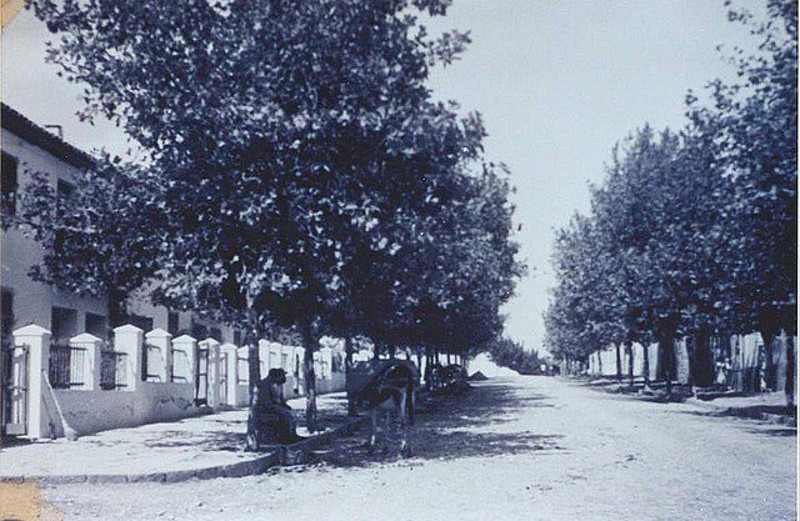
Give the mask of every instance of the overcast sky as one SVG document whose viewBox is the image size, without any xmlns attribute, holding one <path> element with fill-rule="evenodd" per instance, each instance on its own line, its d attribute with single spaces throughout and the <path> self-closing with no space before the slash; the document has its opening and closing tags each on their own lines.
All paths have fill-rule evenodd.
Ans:
<svg viewBox="0 0 800 521">
<path fill-rule="evenodd" d="M 486 148 L 490 159 L 508 164 L 516 188 L 517 221 L 524 227 L 517 237 L 531 270 L 508 307 L 508 334 L 531 348 L 540 348 L 543 336 L 542 314 L 547 304 L 547 288 L 554 285 L 549 261 L 554 227 L 565 224 L 573 212 L 588 209 L 588 181 L 600 181 L 613 144 L 647 121 L 657 128 L 683 126 L 684 97 L 689 87 L 699 91 L 713 77 L 731 78 L 731 69 L 715 50 L 717 45 L 751 47 L 748 30 L 728 21 L 722 0 L 456 0 L 447 17 L 436 21 L 434 28 L 470 30 L 474 42 L 459 63 L 435 72 L 431 85 L 439 98 L 459 100 L 465 110 L 480 110 L 489 132 Z M 105 147 L 118 153 L 128 148 L 123 135 L 109 124 L 92 127 L 79 123 L 74 114 L 80 107 L 80 89 L 55 76 L 56 67 L 44 63 L 45 42 L 49 35 L 29 12 L 22 12 L 2 33 L 2 100 L 39 124 L 63 124 L 66 140 L 87 150 Z M 733 4 L 759 10 L 762 2 L 754 0 Z"/>
</svg>

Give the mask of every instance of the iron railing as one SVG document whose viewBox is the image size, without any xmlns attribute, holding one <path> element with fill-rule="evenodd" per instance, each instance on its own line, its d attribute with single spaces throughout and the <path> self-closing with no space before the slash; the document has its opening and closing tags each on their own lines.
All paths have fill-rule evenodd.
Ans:
<svg viewBox="0 0 800 521">
<path fill-rule="evenodd" d="M 101 369 L 100 388 L 104 390 L 114 390 L 127 387 L 127 353 L 112 351 L 101 351 Z"/>
<path fill-rule="evenodd" d="M 163 362 L 159 346 L 146 343 L 142 345 L 142 356 L 141 377 L 142 381 L 159 381 L 161 378 L 158 369 L 158 364 Z"/>
<path fill-rule="evenodd" d="M 71 345 L 68 343 L 60 342 L 51 345 L 49 367 L 49 376 L 50 382 L 53 388 L 65 389 L 84 386 L 86 379 L 85 370 L 87 351 L 86 347 Z"/>
<path fill-rule="evenodd" d="M 170 370 L 171 375 L 170 380 L 174 382 L 188 382 L 189 378 L 188 371 L 191 371 L 188 354 L 185 350 L 179 349 L 175 349 L 173 346 L 172 351 L 172 362 Z M 176 367 L 180 369 L 180 370 L 176 372 Z"/>
</svg>

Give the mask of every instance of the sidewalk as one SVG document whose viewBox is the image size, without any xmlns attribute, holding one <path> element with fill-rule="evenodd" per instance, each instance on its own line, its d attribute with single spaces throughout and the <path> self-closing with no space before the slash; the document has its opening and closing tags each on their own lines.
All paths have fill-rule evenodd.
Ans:
<svg viewBox="0 0 800 521">
<path fill-rule="evenodd" d="M 786 413 L 786 398 L 784 392 L 772 392 L 746 396 L 721 397 L 706 401 L 695 398 L 688 398 L 686 402 L 701 408 L 717 412 L 721 415 L 754 419 L 779 424 L 796 427 L 796 417 Z"/>
<path fill-rule="evenodd" d="M 82 437 L 75 441 L 69 441 L 63 438 L 33 442 L 21 441 L 0 449 L 0 479 L 40 479 L 50 482 L 74 482 L 179 481 L 193 478 L 204 479 L 222 476 L 239 476 L 258 473 L 287 457 L 278 450 L 268 453 L 252 453 L 244 451 L 247 416 L 247 409 L 238 409 L 172 422 L 151 424 L 133 428 L 116 429 Z M 352 428 L 352 421 L 346 417 L 346 400 L 343 392 L 317 397 L 321 425 L 327 430 L 303 442 L 290 446 L 294 450 L 302 450 L 297 445 L 304 444 L 310 450 L 330 439 L 332 435 Z M 306 398 L 288 400 L 302 424 Z M 309 435 L 302 425 L 297 432 L 302 435 Z"/>
<path fill-rule="evenodd" d="M 757 420 L 794 427 L 796 427 L 796 415 L 787 414 L 785 394 L 781 392 L 773 392 L 750 395 L 733 394 L 729 396 L 721 396 L 711 399 L 685 395 L 692 391 L 684 386 L 676 386 L 676 392 L 677 400 L 713 414 L 721 416 L 732 416 Z M 594 377 L 590 379 L 573 379 L 577 383 L 593 389 L 615 394 L 622 394 L 637 398 L 650 399 L 654 396 L 659 399 L 663 394 L 663 383 L 653 393 L 643 395 L 641 391 L 641 384 L 637 385 L 637 391 L 631 392 L 625 383 L 621 383 L 609 377 L 603 378 Z"/>
</svg>

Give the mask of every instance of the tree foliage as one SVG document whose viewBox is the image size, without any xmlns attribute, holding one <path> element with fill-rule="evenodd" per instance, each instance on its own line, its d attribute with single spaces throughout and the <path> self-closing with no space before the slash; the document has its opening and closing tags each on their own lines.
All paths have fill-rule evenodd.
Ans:
<svg viewBox="0 0 800 521">
<path fill-rule="evenodd" d="M 741 83 L 729 85 L 719 80 L 710 83 L 711 105 L 702 105 L 693 94 L 688 97 L 688 124 L 679 132 L 655 132 L 647 125 L 616 147 L 603 184 L 593 190 L 591 214 L 577 217 L 556 236 L 554 263 L 558 282 L 545 317 L 549 348 L 563 357 L 584 361 L 590 353 L 614 344 L 659 341 L 659 362 L 668 385 L 674 374 L 672 352 L 674 340 L 681 335 L 701 339 L 713 332 L 730 334 L 760 331 L 767 345 L 778 332 L 796 333 L 797 173 L 797 3 L 789 0 L 774 0 L 768 3 L 769 20 L 760 25 L 747 13 L 731 12 L 730 19 L 747 24 L 760 42 L 759 55 L 740 54 L 734 61 Z M 698 340 L 693 350 L 693 376 L 704 385 L 710 385 L 707 345 Z M 789 373 L 793 365 L 793 346 L 789 345 Z M 787 374 L 787 391 L 794 378 Z"/>
<path fill-rule="evenodd" d="M 510 187 L 503 171 L 483 158 L 484 129 L 479 114 L 458 115 L 455 103 L 434 103 L 425 82 L 431 67 L 455 61 L 470 39 L 457 31 L 431 38 L 419 19 L 446 14 L 448 0 L 380 0 L 367 9 L 357 0 L 182 2 L 63 1 L 33 0 L 33 8 L 59 38 L 48 54 L 70 79 L 85 85 L 85 107 L 80 116 L 90 121 L 99 114 L 114 120 L 149 154 L 148 162 L 137 165 L 140 178 L 153 181 L 132 190 L 126 204 L 146 208 L 137 226 L 123 232 L 124 237 L 154 236 L 156 251 L 131 243 L 135 255 L 151 259 L 136 281 L 150 285 L 154 302 L 180 309 L 210 313 L 227 322 L 245 325 L 251 337 L 251 384 L 259 378 L 254 340 L 282 327 L 299 332 L 304 344 L 309 429 L 316 425 L 313 353 L 322 334 L 365 335 L 380 344 L 419 344 L 461 351 L 498 333 L 501 326 L 498 307 L 511 296 L 515 279 L 523 273 L 511 235 Z M 80 279 L 86 268 L 54 257 L 44 263 L 59 280 Z M 97 236 L 87 239 L 110 249 L 114 262 L 132 253 Z M 127 218 L 119 210 L 88 204 L 98 219 Z M 103 281 L 105 289 L 114 287 L 118 279 Z"/>
</svg>

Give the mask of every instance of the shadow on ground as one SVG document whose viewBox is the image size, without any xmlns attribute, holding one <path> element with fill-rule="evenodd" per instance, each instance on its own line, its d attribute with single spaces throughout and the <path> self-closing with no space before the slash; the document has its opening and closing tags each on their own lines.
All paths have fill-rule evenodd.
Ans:
<svg viewBox="0 0 800 521">
<path fill-rule="evenodd" d="M 208 432 L 168 431 L 160 432 L 157 438 L 146 439 L 143 443 L 150 448 L 190 448 L 197 450 L 212 452 L 221 451 L 240 452 L 245 448 L 246 426 L 246 420 L 214 420 L 231 427 L 225 430 L 216 430 Z M 320 413 L 318 419 L 319 424 L 327 429 L 332 429 L 344 424 L 349 420 L 343 414 L 347 409 L 343 406 L 342 414 L 328 412 Z M 305 426 L 305 419 L 303 410 L 294 409 L 294 413 L 300 427 Z"/>
<path fill-rule="evenodd" d="M 417 416 L 415 425 L 409 428 L 409 442 L 413 453 L 409 461 L 440 459 L 454 459 L 479 456 L 515 455 L 533 452 L 553 452 L 564 450 L 557 443 L 562 436 L 542 434 L 528 431 L 504 432 L 493 432 L 486 427 L 498 426 L 517 419 L 520 414 L 530 413 L 531 408 L 542 407 L 554 407 L 543 395 L 520 395 L 512 386 L 503 384 L 479 384 L 471 389 L 424 405 Z M 356 435 L 336 441 L 331 456 L 324 458 L 329 465 L 347 467 L 372 465 L 396 458 L 396 452 L 370 454 L 365 444 L 369 431 L 369 427 L 363 427 Z"/>
</svg>

